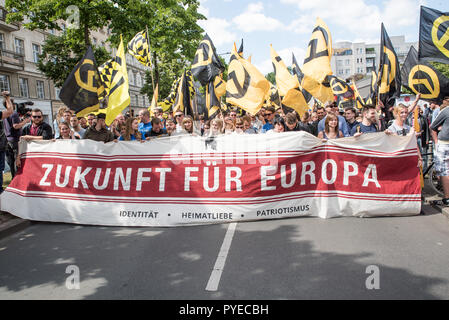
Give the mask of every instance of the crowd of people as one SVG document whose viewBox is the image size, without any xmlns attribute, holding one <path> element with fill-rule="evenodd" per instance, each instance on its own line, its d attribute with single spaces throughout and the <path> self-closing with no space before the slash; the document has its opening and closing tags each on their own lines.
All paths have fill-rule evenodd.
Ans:
<svg viewBox="0 0 449 320">
<path fill-rule="evenodd" d="M 215 136 L 229 134 L 273 134 L 292 131 L 304 131 L 324 140 L 335 139 L 352 136 L 356 137 L 374 132 L 401 135 L 416 134 L 420 153 L 426 155 L 432 140 L 443 142 L 442 157 L 449 158 L 449 124 L 446 132 L 445 122 L 440 120 L 447 114 L 443 110 L 449 103 L 449 96 L 440 105 L 429 103 L 419 108 L 419 132 L 415 132 L 413 112 L 418 105 L 420 94 L 409 106 L 399 104 L 387 110 L 381 103 L 377 106 L 367 105 L 360 110 L 349 106 L 342 111 L 335 102 L 325 106 L 315 105 L 312 112 L 306 112 L 301 116 L 295 111 L 285 113 L 283 108 L 264 107 L 255 115 L 241 113 L 240 109 L 227 109 L 231 111 L 221 111 L 214 119 L 206 120 L 201 115 L 199 119 L 194 119 L 180 111 L 169 113 L 157 108 L 152 115 L 148 109 L 140 110 L 137 117 L 128 113 L 118 115 L 110 126 L 106 125 L 104 113 L 90 114 L 85 117 L 78 117 L 70 110 L 65 107 L 59 108 L 52 125 L 45 123 L 42 111 L 36 108 L 29 110 L 24 114 L 15 109 L 8 92 L 3 92 L 5 110 L 1 111 L 2 125 L 0 132 L 4 132 L 5 143 L 3 147 L 0 138 L 0 170 L 4 170 L 5 158 L 11 170 L 12 177 L 16 172 L 16 165 L 21 165 L 17 158 L 19 141 L 73 139 L 89 139 L 102 142 L 137 141 L 143 142 L 159 137 L 180 135 Z M 447 196 L 449 205 L 449 161 L 441 160 L 441 164 L 448 163 L 441 171 L 448 175 Z M 432 123 L 439 123 L 437 128 L 432 128 Z M 424 156 L 424 166 L 428 165 L 426 156 Z M 386 112 L 395 117 L 387 116 Z"/>
</svg>

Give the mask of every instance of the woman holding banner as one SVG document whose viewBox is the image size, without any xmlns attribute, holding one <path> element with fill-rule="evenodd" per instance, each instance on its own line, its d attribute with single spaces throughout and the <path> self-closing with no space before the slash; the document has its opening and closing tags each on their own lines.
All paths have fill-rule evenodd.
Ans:
<svg viewBox="0 0 449 320">
<path fill-rule="evenodd" d="M 142 141 L 141 133 L 138 129 L 139 123 L 137 118 L 136 118 L 131 117 L 126 120 L 125 127 L 125 133 L 120 136 L 118 140 L 121 141 Z"/>
<path fill-rule="evenodd" d="M 318 133 L 318 138 L 325 140 L 340 138 L 344 137 L 343 131 L 339 130 L 339 121 L 338 117 L 334 114 L 330 113 L 328 113 L 326 118 L 325 121 L 325 130 Z"/>
</svg>

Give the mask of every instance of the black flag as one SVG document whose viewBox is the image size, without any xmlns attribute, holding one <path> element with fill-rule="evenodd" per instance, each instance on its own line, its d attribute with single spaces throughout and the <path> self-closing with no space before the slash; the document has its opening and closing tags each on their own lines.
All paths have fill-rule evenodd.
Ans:
<svg viewBox="0 0 449 320">
<path fill-rule="evenodd" d="M 427 100 L 432 100 L 441 101 L 445 96 L 449 96 L 449 79 L 442 74 L 431 65 L 423 61 L 418 60 L 418 52 L 412 45 L 402 68 L 401 73 L 403 80 L 403 85 L 412 91 L 416 94 L 421 93 L 421 98 Z"/>
<path fill-rule="evenodd" d="M 378 88 L 379 98 L 387 109 L 395 104 L 395 99 L 400 97 L 401 91 L 401 82 L 400 65 L 395 50 L 382 22 L 381 28 L 380 61 L 380 67 L 378 75 Z"/>
<path fill-rule="evenodd" d="M 173 112 L 181 111 L 182 112 L 193 117 L 194 116 L 193 107 L 193 102 L 192 91 L 191 87 L 193 86 L 193 82 L 189 71 L 185 70 L 181 78 L 179 83 L 175 100 L 173 107 Z"/>
<path fill-rule="evenodd" d="M 238 51 L 237 52 L 243 59 L 243 54 L 244 48 L 243 43 L 243 39 L 242 39 L 240 47 Z"/>
<path fill-rule="evenodd" d="M 449 13 L 444 13 L 437 10 L 422 6 L 421 5 L 419 43 L 419 60 L 423 59 L 445 63 L 449 63 L 449 37 L 447 36 L 449 32 Z"/>
<path fill-rule="evenodd" d="M 201 84 L 203 86 L 214 80 L 214 78 L 223 72 L 225 68 L 224 67 L 216 52 L 216 50 L 211 40 L 207 34 L 206 34 L 199 46 L 196 52 L 191 70 L 193 75 Z"/>
<path fill-rule="evenodd" d="M 86 53 L 81 61 L 74 68 L 62 86 L 59 97 L 65 104 L 79 116 L 83 116 L 91 112 L 97 111 L 99 108 L 99 96 L 104 95 L 104 87 L 100 78 L 93 51 L 91 46 L 89 46 Z"/>
</svg>

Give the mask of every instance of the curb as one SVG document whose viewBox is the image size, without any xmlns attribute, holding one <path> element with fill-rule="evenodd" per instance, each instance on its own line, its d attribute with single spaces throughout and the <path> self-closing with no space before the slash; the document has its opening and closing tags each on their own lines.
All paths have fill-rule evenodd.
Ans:
<svg viewBox="0 0 449 320">
<path fill-rule="evenodd" d="M 29 226 L 31 225 L 31 221 L 18 218 L 14 218 L 14 219 L 9 220 L 4 223 L 0 225 L 0 239 L 2 239 L 25 229 Z"/>
<path fill-rule="evenodd" d="M 433 195 L 423 195 L 424 197 L 422 204 L 422 212 L 425 214 L 430 214 L 432 210 L 442 214 L 443 215 L 447 218 L 449 219 L 449 207 L 442 207 L 434 204 L 430 204 L 430 201 L 437 200 L 441 200 L 441 197 L 440 197 Z"/>
</svg>

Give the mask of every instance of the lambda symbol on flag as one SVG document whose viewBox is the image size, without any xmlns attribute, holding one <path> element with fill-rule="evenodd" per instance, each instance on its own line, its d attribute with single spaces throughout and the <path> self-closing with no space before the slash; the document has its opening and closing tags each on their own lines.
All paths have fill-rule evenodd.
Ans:
<svg viewBox="0 0 449 320">
<path fill-rule="evenodd" d="M 244 67 L 240 65 L 240 68 L 230 72 L 228 75 L 228 83 L 232 82 L 237 92 L 233 93 L 229 91 L 227 93 L 227 97 L 232 98 L 238 99 L 243 98 L 246 94 L 248 90 L 251 81 L 251 77 L 250 75 Z M 236 71 L 238 71 L 238 75 L 237 73 Z"/>
<path fill-rule="evenodd" d="M 317 26 L 314 30 L 312 34 L 312 38 L 309 43 L 308 51 L 309 55 L 305 58 L 304 63 L 304 64 L 316 58 L 327 56 L 329 56 L 327 42 L 329 38 L 329 36 L 327 32 L 323 27 Z M 323 37 L 320 36 L 320 32 L 321 33 Z"/>
<path fill-rule="evenodd" d="M 445 23 L 449 21 L 449 16 L 447 16 L 443 15 L 436 19 L 433 24 L 432 31 L 432 40 L 435 45 L 442 53 L 448 57 L 449 57 L 449 51 L 446 47 L 447 44 L 449 40 L 449 31 L 447 26 L 445 29 L 445 31 L 442 37 L 440 39 L 438 36 L 438 31 L 440 31 L 440 28 L 443 23 Z"/>
<path fill-rule="evenodd" d="M 212 59 L 213 51 L 212 46 L 209 40 L 203 40 L 200 45 L 195 54 L 192 69 L 195 68 L 208 65 L 212 63 Z"/>
<path fill-rule="evenodd" d="M 389 47 L 384 46 L 384 53 L 383 53 L 387 60 L 386 61 L 383 66 L 384 71 L 383 72 L 383 76 L 379 90 L 381 94 L 387 93 L 389 92 L 391 83 L 394 81 L 396 73 L 396 60 L 394 52 L 388 48 Z M 386 81 L 384 78 L 387 77 Z"/>
<path fill-rule="evenodd" d="M 430 67 L 423 65 L 416 65 L 411 69 L 408 80 L 410 89 L 412 89 L 417 95 L 421 91 L 419 87 L 424 86 L 428 91 L 428 93 L 421 92 L 423 99 L 433 99 L 437 98 L 440 94 L 440 86 L 437 74 Z M 429 82 L 431 79 L 432 83 Z"/>
</svg>

